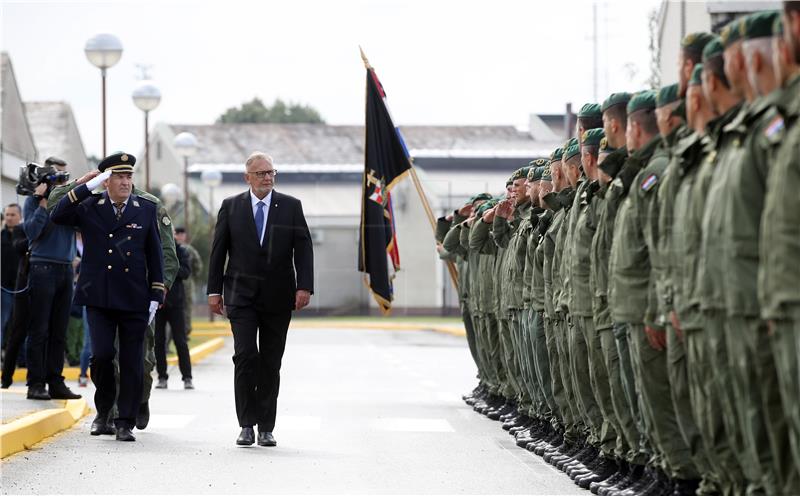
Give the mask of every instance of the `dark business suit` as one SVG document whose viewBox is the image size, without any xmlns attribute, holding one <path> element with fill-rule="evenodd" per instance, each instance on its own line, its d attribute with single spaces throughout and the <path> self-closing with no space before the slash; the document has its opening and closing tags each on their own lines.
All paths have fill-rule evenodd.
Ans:
<svg viewBox="0 0 800 496">
<path fill-rule="evenodd" d="M 249 190 L 241 194 L 225 199 L 219 211 L 209 263 L 208 294 L 222 294 L 234 336 L 234 383 L 237 414 L 240 426 L 247 427 L 258 424 L 260 432 L 271 432 L 274 428 L 280 380 L 279 373 L 297 288 L 313 292 L 313 250 L 310 236 L 300 200 L 273 190 L 268 212 L 263 244 L 259 243 Z"/>
</svg>

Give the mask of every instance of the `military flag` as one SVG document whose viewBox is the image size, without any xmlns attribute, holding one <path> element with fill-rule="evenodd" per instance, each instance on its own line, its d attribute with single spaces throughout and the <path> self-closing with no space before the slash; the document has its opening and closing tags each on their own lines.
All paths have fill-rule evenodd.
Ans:
<svg viewBox="0 0 800 496">
<path fill-rule="evenodd" d="M 399 251 L 392 206 L 391 190 L 411 169 L 411 159 L 399 129 L 395 126 L 387 105 L 385 92 L 374 70 L 368 63 L 362 52 L 366 70 L 365 166 L 362 181 L 362 202 L 358 270 L 365 274 L 365 282 L 384 315 L 390 314 L 393 297 L 393 278 L 400 265 Z"/>
</svg>

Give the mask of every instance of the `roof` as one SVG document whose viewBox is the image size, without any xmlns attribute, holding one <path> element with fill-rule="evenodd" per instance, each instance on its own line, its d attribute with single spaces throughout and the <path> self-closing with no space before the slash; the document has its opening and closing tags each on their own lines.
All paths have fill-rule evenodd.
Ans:
<svg viewBox="0 0 800 496">
<path fill-rule="evenodd" d="M 278 168 L 287 164 L 305 165 L 310 164 L 362 164 L 364 157 L 364 126 L 347 125 L 305 124 L 241 124 L 173 125 L 169 126 L 174 133 L 187 131 L 196 135 L 200 147 L 192 161 L 196 164 L 242 164 L 251 151 L 260 150 L 273 156 Z M 533 139 L 529 133 L 519 130 L 513 126 L 401 126 L 401 131 L 412 156 L 462 157 L 466 156 L 513 157 L 533 157 L 540 153 L 542 143 Z"/>
<path fill-rule="evenodd" d="M 48 156 L 56 156 L 66 161 L 75 171 L 88 170 L 86 154 L 72 111 L 71 107 L 68 103 L 59 101 L 46 101 L 44 102 L 28 102 L 24 104 L 29 126 L 39 153 L 39 159 L 42 163 Z"/>
</svg>

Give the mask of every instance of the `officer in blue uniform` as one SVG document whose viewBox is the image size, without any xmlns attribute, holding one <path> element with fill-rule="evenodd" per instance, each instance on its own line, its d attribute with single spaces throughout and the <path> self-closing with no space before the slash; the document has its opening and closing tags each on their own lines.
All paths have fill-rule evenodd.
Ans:
<svg viewBox="0 0 800 496">
<path fill-rule="evenodd" d="M 109 417 L 117 393 L 114 374 L 115 338 L 119 335 L 120 383 L 118 401 L 118 416 L 114 421 L 117 441 L 136 441 L 132 433 L 142 393 L 144 339 L 147 326 L 164 298 L 163 261 L 155 203 L 133 194 L 133 167 L 136 159 L 133 155 L 119 152 L 105 158 L 94 171 L 80 179 L 85 182 L 73 189 L 58 202 L 51 215 L 53 223 L 75 226 L 82 232 L 84 247 L 81 270 L 73 302 L 86 306 L 92 345 L 91 377 L 96 387 L 95 404 L 98 413 L 91 427 L 91 435 L 114 434 Z M 91 194 L 99 185 L 106 189 L 102 194 Z"/>
</svg>

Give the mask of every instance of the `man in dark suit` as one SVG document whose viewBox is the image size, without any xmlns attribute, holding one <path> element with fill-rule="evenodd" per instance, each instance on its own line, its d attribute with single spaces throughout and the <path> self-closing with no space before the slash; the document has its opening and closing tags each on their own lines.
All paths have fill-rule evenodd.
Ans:
<svg viewBox="0 0 800 496">
<path fill-rule="evenodd" d="M 237 416 L 242 430 L 236 442 L 240 445 L 251 445 L 255 442 L 254 425 L 258 424 L 258 444 L 262 446 L 276 446 L 272 433 L 275 422 L 281 363 L 292 312 L 307 306 L 313 293 L 313 247 L 301 203 L 298 199 L 273 190 L 276 172 L 271 157 L 256 151 L 246 161 L 244 178 L 250 187 L 248 191 L 224 200 L 219 211 L 209 263 L 208 287 L 208 303 L 212 312 L 222 315 L 224 306 L 231 324 L 234 337 L 234 381 Z"/>
<path fill-rule="evenodd" d="M 80 185 L 71 190 L 59 200 L 51 215 L 53 223 L 77 227 L 81 231 L 84 247 L 80 276 L 75 289 L 74 303 L 86 306 L 92 346 L 91 377 L 96 387 L 95 404 L 98 413 L 91 427 L 91 435 L 114 434 L 109 423 L 109 416 L 117 394 L 113 361 L 115 357 L 115 339 L 118 334 L 120 379 L 116 425 L 116 439 L 122 441 L 136 441 L 132 433 L 142 396 L 144 340 L 146 329 L 164 298 L 163 259 L 155 203 L 134 194 L 132 176 L 135 156 L 119 152 L 105 158 L 97 168 L 77 181 Z M 102 185 L 108 190 L 100 194 L 92 194 L 92 190 Z"/>
</svg>

